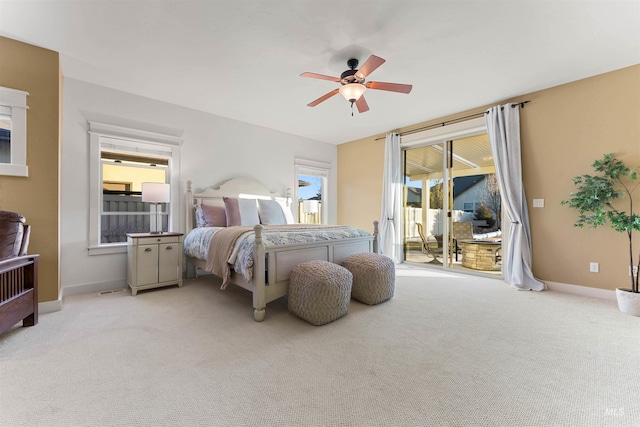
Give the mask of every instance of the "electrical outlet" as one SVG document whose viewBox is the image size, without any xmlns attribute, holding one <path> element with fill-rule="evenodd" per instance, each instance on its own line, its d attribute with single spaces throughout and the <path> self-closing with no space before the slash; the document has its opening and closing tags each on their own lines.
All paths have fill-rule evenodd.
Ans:
<svg viewBox="0 0 640 427">
<path fill-rule="evenodd" d="M 638 270 L 638 266 L 634 266 L 633 268 L 633 272 L 632 274 L 631 267 L 629 269 L 629 276 L 633 275 L 634 276 L 636 275 Z"/>
<path fill-rule="evenodd" d="M 533 207 L 536 208 L 543 208 L 544 206 L 544 199 L 533 199 Z"/>
<path fill-rule="evenodd" d="M 588 271 L 596 273 L 599 272 L 599 263 L 595 262 L 590 262 L 590 270 Z"/>
</svg>

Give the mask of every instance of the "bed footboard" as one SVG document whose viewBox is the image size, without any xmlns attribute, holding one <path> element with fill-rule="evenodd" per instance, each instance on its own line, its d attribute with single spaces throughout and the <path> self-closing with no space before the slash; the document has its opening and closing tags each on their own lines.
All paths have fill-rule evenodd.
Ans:
<svg viewBox="0 0 640 427">
<path fill-rule="evenodd" d="M 378 252 L 378 221 L 374 221 L 374 234 L 370 237 L 366 237 L 342 240 L 330 240 L 309 244 L 289 246 L 271 246 L 267 248 L 263 242 L 262 235 L 263 225 L 255 225 L 254 270 L 254 282 L 253 297 L 254 319 L 259 322 L 263 321 L 265 317 L 266 304 L 288 294 L 288 289 L 290 272 L 297 265 L 303 262 L 313 260 L 323 260 L 339 264 L 348 256 L 356 253 L 369 252 Z"/>
</svg>

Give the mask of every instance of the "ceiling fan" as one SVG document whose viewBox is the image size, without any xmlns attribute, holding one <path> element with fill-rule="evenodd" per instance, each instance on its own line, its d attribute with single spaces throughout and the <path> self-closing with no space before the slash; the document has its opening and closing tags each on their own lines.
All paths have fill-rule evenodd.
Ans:
<svg viewBox="0 0 640 427">
<path fill-rule="evenodd" d="M 382 90 L 408 94 L 412 89 L 412 85 L 370 81 L 365 83 L 365 78 L 383 64 L 385 60 L 372 54 L 365 62 L 360 69 L 357 69 L 359 61 L 353 58 L 348 60 L 347 64 L 350 69 L 343 72 L 339 78 L 315 73 L 305 72 L 300 75 L 303 77 L 313 78 L 332 81 L 341 83 L 341 87 L 334 90 L 313 101 L 307 105 L 312 108 L 340 92 L 351 104 L 352 110 L 354 102 L 360 114 L 370 110 L 363 94 L 367 89 Z"/>
</svg>

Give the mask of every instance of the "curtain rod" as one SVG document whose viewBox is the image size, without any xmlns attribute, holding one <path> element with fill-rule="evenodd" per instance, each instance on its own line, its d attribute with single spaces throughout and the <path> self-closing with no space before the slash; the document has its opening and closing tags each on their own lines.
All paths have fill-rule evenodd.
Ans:
<svg viewBox="0 0 640 427">
<path fill-rule="evenodd" d="M 399 133 L 400 136 L 408 135 L 422 131 L 445 126 L 449 124 L 470 119 L 475 118 L 481 117 L 485 114 L 487 114 L 486 110 L 485 112 L 477 113 L 449 120 L 415 129 Z M 522 102 L 512 104 L 511 107 L 514 108 L 519 106 L 522 108 L 531 101 L 527 100 Z M 376 138 L 375 141 L 385 139 L 387 135 L 380 137 Z"/>
</svg>

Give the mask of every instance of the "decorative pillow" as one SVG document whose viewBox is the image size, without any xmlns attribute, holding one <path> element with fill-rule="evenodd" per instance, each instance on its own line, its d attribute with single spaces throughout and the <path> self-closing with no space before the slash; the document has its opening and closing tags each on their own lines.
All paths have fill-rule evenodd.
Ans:
<svg viewBox="0 0 640 427">
<path fill-rule="evenodd" d="M 223 197 L 226 215 L 226 226 L 253 226 L 260 223 L 256 199 L 242 199 Z"/>
<path fill-rule="evenodd" d="M 199 204 L 195 204 L 193 205 L 194 211 L 194 217 L 196 225 L 196 227 L 204 227 L 204 219 L 202 209 L 200 205 Z"/>
<path fill-rule="evenodd" d="M 277 200 L 280 205 L 285 217 L 286 224 L 291 224 L 295 223 L 295 221 L 291 210 L 289 206 L 286 205 L 286 201 L 281 201 Z"/>
<path fill-rule="evenodd" d="M 280 204 L 275 200 L 258 199 L 259 214 L 260 218 L 260 222 L 265 225 L 283 225 L 287 223 L 283 210 Z"/>
<path fill-rule="evenodd" d="M 226 227 L 227 223 L 225 207 L 219 206 L 201 205 L 200 209 L 202 213 L 203 227 Z"/>
</svg>

